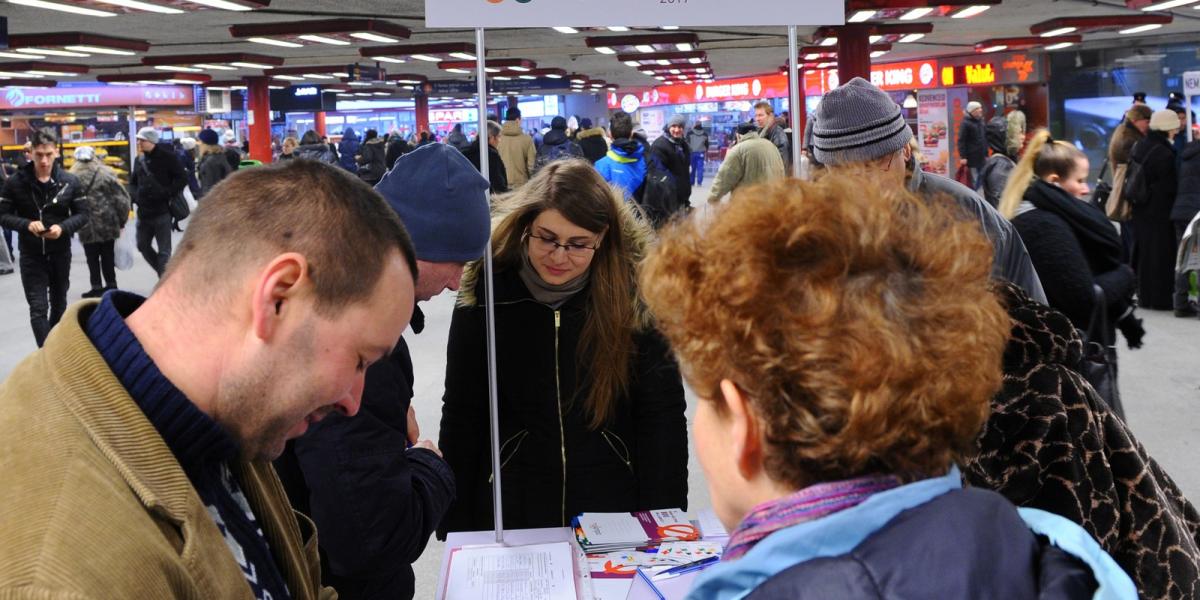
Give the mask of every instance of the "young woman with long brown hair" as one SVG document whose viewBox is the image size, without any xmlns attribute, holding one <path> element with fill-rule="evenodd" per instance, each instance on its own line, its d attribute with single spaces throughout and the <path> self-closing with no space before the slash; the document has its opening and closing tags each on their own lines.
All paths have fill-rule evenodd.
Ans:
<svg viewBox="0 0 1200 600">
<path fill-rule="evenodd" d="M 585 161 L 567 160 L 549 164 L 515 193 L 497 201 L 493 221 L 495 313 L 504 517 L 508 528 L 566 526 L 580 512 L 618 512 L 687 506 L 687 452 L 684 391 L 679 370 L 638 296 L 635 274 L 650 234 L 614 189 Z M 440 445 L 457 478 L 457 499 L 443 523 L 443 532 L 492 528 L 492 506 L 482 264 L 468 266 L 450 332 Z"/>
</svg>

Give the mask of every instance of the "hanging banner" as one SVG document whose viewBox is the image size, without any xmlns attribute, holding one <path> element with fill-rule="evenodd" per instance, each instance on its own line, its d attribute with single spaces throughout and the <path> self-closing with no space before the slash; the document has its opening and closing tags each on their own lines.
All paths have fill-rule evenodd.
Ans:
<svg viewBox="0 0 1200 600">
<path fill-rule="evenodd" d="M 594 0 L 425 0 L 426 27 L 437 28 L 518 27 L 522 28 L 567 26 L 586 27 L 619 26 L 772 26 L 791 25 L 812 26 L 845 24 L 845 0 L 741 0 L 734 9 L 726 0 L 608 0 L 601 2 Z"/>
<path fill-rule="evenodd" d="M 945 176 L 949 175 L 949 131 L 947 105 L 947 92 L 943 90 L 928 90 L 917 92 L 918 110 L 918 135 L 919 149 L 925 160 L 923 167 L 925 171 Z"/>
</svg>

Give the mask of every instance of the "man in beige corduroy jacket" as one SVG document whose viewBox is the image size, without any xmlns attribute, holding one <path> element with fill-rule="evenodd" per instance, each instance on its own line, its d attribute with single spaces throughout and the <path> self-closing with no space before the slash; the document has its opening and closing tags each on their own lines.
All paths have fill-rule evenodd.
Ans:
<svg viewBox="0 0 1200 600">
<path fill-rule="evenodd" d="M 410 239 L 394 212 L 366 184 L 333 166 L 298 159 L 281 166 L 240 172 L 215 187 L 191 218 L 189 228 L 157 289 L 147 298 L 120 291 L 72 306 L 41 349 L 24 359 L 0 386 L 0 599 L 257 599 L 286 597 L 307 600 L 336 598 L 334 590 L 322 587 L 313 522 L 293 511 L 270 462 L 290 440 L 334 409 L 350 415 L 359 410 L 365 367 L 387 354 L 413 314 L 415 259 Z"/>
<path fill-rule="evenodd" d="M 521 112 L 517 107 L 512 107 L 507 110 L 498 145 L 498 150 L 506 170 L 509 188 L 515 190 L 525 183 L 532 177 L 535 166 L 537 151 L 533 138 L 522 130 L 521 123 Z"/>
</svg>

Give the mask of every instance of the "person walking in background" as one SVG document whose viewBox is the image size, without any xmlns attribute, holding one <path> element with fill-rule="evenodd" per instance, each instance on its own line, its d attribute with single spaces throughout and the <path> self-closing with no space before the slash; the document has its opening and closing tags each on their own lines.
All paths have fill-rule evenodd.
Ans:
<svg viewBox="0 0 1200 600">
<path fill-rule="evenodd" d="M 776 121 L 771 103 L 764 101 L 760 101 L 754 105 L 755 121 L 760 137 L 769 141 L 776 147 L 787 169 L 791 164 L 791 152 L 789 140 L 784 127 Z"/>
<path fill-rule="evenodd" d="M 650 152 L 652 159 L 657 161 L 664 169 L 672 175 L 675 183 L 676 201 L 675 212 L 685 212 L 691 209 L 690 201 L 691 187 L 689 182 L 690 156 L 684 137 L 686 129 L 686 119 L 683 115 L 675 114 L 668 120 L 668 124 L 664 129 L 664 135 L 659 136 L 651 145 Z"/>
<path fill-rule="evenodd" d="M 1139 104 L 1135 102 L 1125 113 L 1122 121 L 1114 131 L 1109 144 L 1107 156 L 1113 174 L 1112 178 L 1113 184 L 1109 197 L 1110 206 L 1122 198 L 1124 181 L 1133 146 L 1149 132 L 1149 120 L 1153 111 L 1143 103 Z M 1133 262 L 1133 253 L 1136 240 L 1132 223 L 1127 220 L 1119 222 L 1123 248 L 1122 260 L 1137 269 Z"/>
<path fill-rule="evenodd" d="M 694 186 L 703 184 L 706 157 L 709 146 L 709 137 L 699 120 L 687 134 L 686 139 L 690 153 L 690 184 Z"/>
<path fill-rule="evenodd" d="M 536 163 L 537 151 L 532 138 L 522 130 L 521 111 L 515 107 L 509 107 L 506 112 L 501 134 L 498 150 L 505 166 L 508 183 L 512 189 L 517 189 L 531 178 Z"/>
<path fill-rule="evenodd" d="M 233 171 L 238 170 L 242 159 L 246 156 L 245 152 L 237 141 L 235 132 L 232 130 L 226 130 L 223 135 L 222 139 L 226 158 Z"/>
<path fill-rule="evenodd" d="M 386 144 L 385 162 L 389 170 L 392 168 L 398 158 L 414 150 L 414 147 L 405 140 L 404 136 L 398 133 L 394 133 L 388 140 Z"/>
<path fill-rule="evenodd" d="M 969 101 L 966 107 L 963 120 L 958 133 L 957 144 L 958 153 L 960 158 L 959 165 L 968 167 L 970 174 L 971 183 L 970 187 L 977 190 L 982 186 L 979 174 L 986 161 L 988 147 L 983 107 L 978 101 Z"/>
<path fill-rule="evenodd" d="M 499 428 L 503 451 L 503 508 L 506 528 L 565 527 L 582 511 L 620 512 L 687 507 L 687 443 L 683 387 L 678 368 L 639 298 L 635 273 L 652 233 L 585 160 L 564 160 L 551 163 L 524 186 L 496 204 L 492 222 L 496 333 L 499 391 Z M 447 353 L 446 385 L 439 440 L 456 476 L 458 495 L 438 532 L 490 530 L 493 512 L 488 425 L 483 266 L 478 260 L 468 266 L 451 323 Z"/>
<path fill-rule="evenodd" d="M 740 188 L 786 177 L 784 164 L 773 144 L 769 141 L 759 137 L 754 123 L 742 123 L 737 128 L 738 142 L 727 154 L 725 160 L 719 169 L 708 197 L 708 204 L 717 204 L 725 194 L 735 192 Z"/>
<path fill-rule="evenodd" d="M 614 185 L 623 192 L 624 198 L 628 201 L 636 200 L 646 175 L 647 167 L 644 157 L 646 148 L 642 141 L 633 137 L 632 117 L 624 111 L 616 111 L 611 117 L 609 126 L 612 144 L 605 157 L 595 163 L 595 168 L 605 181 Z"/>
<path fill-rule="evenodd" d="M 282 142 L 278 160 L 291 160 L 297 157 L 295 152 L 299 145 L 297 138 L 293 136 L 287 136 Z"/>
<path fill-rule="evenodd" d="M 348 127 L 344 129 L 343 135 L 338 145 L 337 150 L 339 157 L 339 166 L 352 173 L 357 173 L 358 168 L 357 157 L 360 145 L 358 136 L 352 128 Z"/>
<path fill-rule="evenodd" d="M 188 188 L 192 195 L 193 199 L 199 199 L 201 190 L 196 171 L 197 167 L 197 140 L 190 137 L 186 137 L 179 140 L 180 147 L 177 153 L 188 179 Z"/>
<path fill-rule="evenodd" d="M 49 332 L 60 320 L 66 309 L 70 281 L 71 249 L 70 236 L 86 225 L 89 217 L 87 202 L 78 178 L 60 167 L 57 136 L 49 129 L 38 129 L 30 135 L 30 161 L 7 179 L 0 193 L 0 224 L 19 232 L 19 263 L 22 285 L 29 308 L 30 322 L 36 344 L 41 348 Z"/>
<path fill-rule="evenodd" d="M 1134 202 L 1132 208 L 1132 224 L 1135 232 L 1134 265 L 1138 281 L 1138 304 L 1152 310 L 1173 310 L 1173 304 L 1177 242 L 1175 228 L 1172 222 L 1172 211 L 1178 189 L 1178 175 L 1173 140 L 1179 129 L 1179 120 L 1175 112 L 1164 109 L 1151 114 L 1147 136 L 1135 144 L 1130 154 L 1130 160 L 1139 163 L 1146 180 L 1146 197 Z"/>
<path fill-rule="evenodd" d="M 1010 173 L 1015 166 L 1020 146 L 1016 147 L 1015 152 L 1009 138 L 1008 120 L 1004 117 L 996 116 L 987 123 L 985 132 L 989 148 L 991 153 L 980 172 L 980 193 L 991 206 L 998 207 Z"/>
<path fill-rule="evenodd" d="M 379 182 L 386 171 L 386 148 L 383 139 L 379 137 L 376 129 L 366 129 L 364 136 L 364 143 L 358 148 L 358 154 L 355 158 L 358 166 L 358 176 L 371 186 Z"/>
<path fill-rule="evenodd" d="M 218 137 L 215 131 L 208 129 L 200 131 L 199 161 L 198 172 L 201 188 L 200 198 L 207 194 L 214 186 L 236 170 L 225 159 L 225 151 L 217 145 Z"/>
<path fill-rule="evenodd" d="M 463 153 L 470 144 L 470 141 L 463 131 L 461 123 L 456 123 L 451 131 L 446 138 L 446 144 L 447 144 Z"/>
<path fill-rule="evenodd" d="M 181 193 L 186 185 L 186 176 L 177 158 L 167 145 L 158 145 L 159 133 L 151 127 L 143 127 L 136 135 L 141 154 L 136 161 L 130 177 L 131 196 L 138 207 L 137 216 L 137 248 L 161 279 L 172 253 L 172 230 L 173 220 L 169 210 L 169 204 L 175 195 Z"/>
<path fill-rule="evenodd" d="M 580 129 L 576 135 L 576 140 L 587 159 L 594 164 L 601 160 L 605 156 L 608 151 L 609 147 L 604 135 L 604 130 L 599 127 L 593 127 L 593 123 L 591 119 L 585 117 L 580 120 Z"/>
<path fill-rule="evenodd" d="M 710 220 L 690 220 L 667 230 L 641 270 L 643 295 L 680 360 L 699 399 L 692 421 L 692 436 L 717 516 L 731 535 L 719 562 L 703 571 L 693 583 L 687 600 L 724 598 L 1086 598 L 1101 590 L 1114 598 L 1133 600 L 1138 594 L 1130 578 L 1079 525 L 1043 510 L 1020 509 L 995 491 L 964 486 L 960 470 L 989 414 L 989 400 L 1002 386 L 1002 357 L 1012 323 L 989 283 L 990 245 L 975 225 L 962 219 L 953 203 L 928 202 L 874 177 L 823 176 L 815 183 L 788 180 L 752 189 L 754 201 L 728 203 Z"/>
<path fill-rule="evenodd" d="M 313 129 L 305 132 L 301 138 L 300 143 L 293 154 L 297 158 L 302 158 L 319 161 L 328 164 L 337 164 L 336 153 L 332 147 L 321 139 L 321 138 Z"/>
<path fill-rule="evenodd" d="M 556 116 L 551 120 L 551 129 L 544 137 L 543 143 L 537 152 L 537 156 L 535 160 L 535 172 L 551 162 L 558 160 L 573 158 L 584 158 L 584 154 L 580 146 L 569 138 L 567 134 L 567 122 L 564 117 Z"/>
<path fill-rule="evenodd" d="M 89 220 L 78 232 L 85 254 L 89 271 L 91 289 L 83 294 L 82 298 L 93 298 L 102 296 L 104 292 L 117 288 L 115 264 L 115 243 L 128 219 L 131 208 L 131 200 L 127 191 L 109 167 L 101 160 L 97 160 L 94 148 L 90 146 L 78 146 L 74 153 L 74 163 L 70 171 L 79 181 L 88 204 Z"/>
<path fill-rule="evenodd" d="M 489 120 L 486 127 L 488 151 L 490 190 L 493 195 L 509 191 L 506 170 L 502 159 L 497 149 L 500 140 L 501 126 L 494 121 Z M 464 155 L 481 173 L 480 151 L 478 143 L 473 143 L 465 150 Z"/>
<path fill-rule="evenodd" d="M 1171 219 L 1175 229 L 1177 244 L 1181 244 L 1187 228 L 1200 211 L 1200 140 L 1195 140 L 1185 146 L 1182 156 L 1177 195 L 1171 213 Z M 1195 303 L 1189 299 L 1191 287 L 1191 275 L 1185 270 L 1176 274 L 1173 301 L 1176 316 L 1182 318 L 1194 317 L 1200 314 Z"/>
</svg>

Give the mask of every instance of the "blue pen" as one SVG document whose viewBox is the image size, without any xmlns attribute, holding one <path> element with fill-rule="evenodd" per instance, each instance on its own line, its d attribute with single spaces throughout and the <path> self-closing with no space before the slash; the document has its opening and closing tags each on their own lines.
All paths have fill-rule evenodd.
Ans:
<svg viewBox="0 0 1200 600">
<path fill-rule="evenodd" d="M 656 574 L 652 578 L 653 581 L 660 581 L 705 568 L 719 561 L 720 556 L 712 556 L 682 565 L 676 566 Z"/>
</svg>

